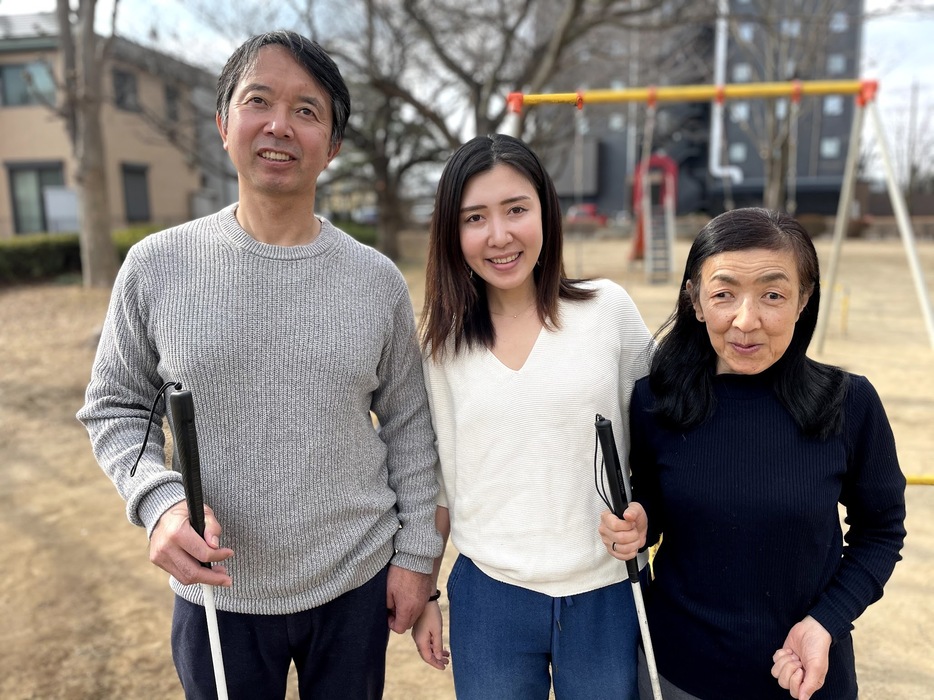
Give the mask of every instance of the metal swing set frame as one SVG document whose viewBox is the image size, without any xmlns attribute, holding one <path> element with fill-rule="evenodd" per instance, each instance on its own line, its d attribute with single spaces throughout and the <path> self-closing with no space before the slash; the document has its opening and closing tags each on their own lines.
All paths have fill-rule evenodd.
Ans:
<svg viewBox="0 0 934 700">
<path fill-rule="evenodd" d="M 891 157 L 875 99 L 880 84 L 873 80 L 828 80 L 712 85 L 653 86 L 621 89 L 602 89 L 563 93 L 527 94 L 515 91 L 507 96 L 507 104 L 512 112 L 521 113 L 524 108 L 542 104 L 571 104 L 582 110 L 586 104 L 629 102 L 645 103 L 649 112 L 649 122 L 658 102 L 690 102 L 713 101 L 721 105 L 725 100 L 758 98 L 762 99 L 787 98 L 791 99 L 793 120 L 797 105 L 803 96 L 837 95 L 851 95 L 855 97 L 857 108 L 854 113 L 842 186 L 834 225 L 832 249 L 823 300 L 826 309 L 831 307 L 839 264 L 839 259 L 853 198 L 862 128 L 867 110 L 879 147 L 888 192 L 895 216 L 897 226 L 909 264 L 931 346 L 934 350 L 934 318 L 915 244 L 915 236 L 903 195 L 898 186 Z M 816 339 L 816 351 L 822 352 L 826 336 L 828 313 L 820 316 Z M 644 141 L 640 167 L 647 170 L 652 151 Z"/>
<path fill-rule="evenodd" d="M 655 86 L 618 89 L 599 89 L 574 92 L 527 94 L 514 91 L 507 96 L 507 104 L 511 112 L 518 114 L 525 108 L 543 104 L 571 104 L 581 111 L 585 105 L 627 102 L 645 103 L 646 107 L 646 129 L 639 166 L 644 184 L 651 157 L 651 142 L 656 106 L 659 102 L 712 102 L 720 108 L 726 100 L 788 98 L 791 102 L 790 138 L 795 138 L 798 110 L 801 98 L 805 96 L 853 95 L 856 107 L 852 123 L 842 185 L 834 225 L 830 260 L 822 291 L 822 309 L 816 330 L 815 349 L 818 354 L 823 352 L 839 266 L 842 247 L 853 201 L 862 130 L 867 112 L 879 150 L 888 193 L 901 240 L 912 276 L 930 345 L 934 350 L 934 316 L 915 242 L 915 236 L 903 194 L 898 185 L 891 155 L 875 99 L 879 89 L 878 80 L 796 80 L 795 81 L 708 85 Z M 643 221 L 650 222 L 650 199 L 646 195 L 647 187 L 643 186 L 641 200 L 633 205 L 642 207 L 641 216 Z M 909 477 L 909 483 L 934 485 L 934 477 Z M 795 184 L 793 171 L 788 185 L 792 192 Z M 793 159 L 788 170 L 795 168 Z"/>
</svg>

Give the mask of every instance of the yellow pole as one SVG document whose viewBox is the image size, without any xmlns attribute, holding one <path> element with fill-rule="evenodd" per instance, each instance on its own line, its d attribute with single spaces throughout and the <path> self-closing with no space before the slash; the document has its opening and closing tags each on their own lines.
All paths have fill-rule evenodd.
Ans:
<svg viewBox="0 0 934 700">
<path fill-rule="evenodd" d="M 934 485 L 934 476 L 927 476 L 915 475 L 913 476 L 907 476 L 906 478 L 908 485 Z"/>
<path fill-rule="evenodd" d="M 859 80 L 818 80 L 814 81 L 771 82 L 715 85 L 690 85 L 588 90 L 577 93 L 553 93 L 533 94 L 511 93 L 508 98 L 509 103 L 514 111 L 520 111 L 522 107 L 548 103 L 558 103 L 575 104 L 579 107 L 589 104 L 624 102 L 704 101 L 755 98 L 771 98 L 816 95 L 845 94 L 863 94 L 871 100 L 879 86 L 875 81 Z"/>
</svg>

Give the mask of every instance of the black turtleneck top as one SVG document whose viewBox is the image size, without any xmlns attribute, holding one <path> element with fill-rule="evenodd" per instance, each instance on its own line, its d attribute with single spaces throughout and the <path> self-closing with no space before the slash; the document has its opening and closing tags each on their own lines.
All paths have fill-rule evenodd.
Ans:
<svg viewBox="0 0 934 700">
<path fill-rule="evenodd" d="M 866 378 L 851 375 L 845 403 L 844 433 L 822 441 L 806 437 L 774 394 L 768 373 L 761 375 L 720 375 L 715 378 L 716 408 L 706 423 L 686 431 L 664 429 L 650 412 L 654 400 L 646 377 L 635 384 L 630 413 L 633 498 L 643 504 L 649 519 L 649 544 L 663 538 L 653 563 L 654 579 L 646 592 L 646 606 L 659 673 L 677 687 L 704 700 L 787 700 L 788 694 L 770 674 L 773 653 L 781 647 L 791 627 L 810 614 L 833 636 L 827 679 L 814 700 L 856 699 L 857 689 L 851 631 L 853 621 L 878 598 L 898 559 L 905 534 L 905 481 L 898 464 L 892 432 L 879 397 Z M 845 509 L 847 532 L 843 536 L 838 503 Z"/>
</svg>

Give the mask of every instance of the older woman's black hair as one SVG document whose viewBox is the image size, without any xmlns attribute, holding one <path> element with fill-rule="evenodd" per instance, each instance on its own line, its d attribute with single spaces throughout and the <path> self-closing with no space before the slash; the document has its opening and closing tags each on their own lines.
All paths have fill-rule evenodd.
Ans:
<svg viewBox="0 0 934 700">
<path fill-rule="evenodd" d="M 842 426 L 842 408 L 848 377 L 841 369 L 814 361 L 805 355 L 815 329 L 820 301 L 819 263 L 813 244 L 804 228 L 791 216 L 758 208 L 745 208 L 726 212 L 711 220 L 699 233 L 689 252 L 676 309 L 656 335 L 660 339 L 650 372 L 650 387 L 657 398 L 654 411 L 673 428 L 689 429 L 702 423 L 716 410 L 713 386 L 718 356 L 710 342 L 705 325 L 697 320 L 687 283 L 690 279 L 695 293 L 700 287 L 701 268 L 709 257 L 725 252 L 758 249 L 791 251 L 797 263 L 801 294 L 810 296 L 796 323 L 791 342 L 782 357 L 769 370 L 775 393 L 806 435 L 823 438 L 839 432 Z"/>
<path fill-rule="evenodd" d="M 474 137 L 455 151 L 446 164 L 438 184 L 430 227 L 430 239 L 426 273 L 425 301 L 421 322 L 423 347 L 435 358 L 443 357 L 447 340 L 453 335 L 455 355 L 465 343 L 468 348 L 476 344 L 493 347 L 495 334 L 486 299 L 485 283 L 478 275 L 472 275 L 463 255 L 460 242 L 461 208 L 464 189 L 471 178 L 501 165 L 512 167 L 532 183 L 539 197 L 542 213 L 543 244 L 539 260 L 534 270 L 538 315 L 544 325 L 551 328 L 559 328 L 558 299 L 582 300 L 592 298 L 594 291 L 578 287 L 580 280 L 566 279 L 563 266 L 562 212 L 553 182 L 537 155 L 520 139 L 501 134 Z"/>
<path fill-rule="evenodd" d="M 253 36 L 236 49 L 228 59 L 218 79 L 216 108 L 222 124 L 226 127 L 232 95 L 243 76 L 254 64 L 261 49 L 268 46 L 280 46 L 287 50 L 297 62 L 325 91 L 330 97 L 332 118 L 331 147 L 336 148 L 342 141 L 351 110 L 351 101 L 348 88 L 336 64 L 319 44 L 293 31 L 278 30 Z"/>
</svg>

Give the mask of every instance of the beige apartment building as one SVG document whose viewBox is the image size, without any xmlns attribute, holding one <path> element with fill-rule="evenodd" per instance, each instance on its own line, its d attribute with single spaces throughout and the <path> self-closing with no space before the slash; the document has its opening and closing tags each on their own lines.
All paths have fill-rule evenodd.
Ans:
<svg viewBox="0 0 934 700">
<path fill-rule="evenodd" d="M 103 66 L 102 86 L 104 98 L 102 113 L 111 221 L 114 229 L 143 223 L 167 226 L 215 211 L 236 198 L 236 180 L 214 125 L 214 75 L 117 37 Z M 77 203 L 75 192 L 75 161 L 65 122 L 50 106 L 57 103 L 63 71 L 55 15 L 50 13 L 0 17 L 0 239 L 40 231 L 77 231 Z"/>
</svg>

